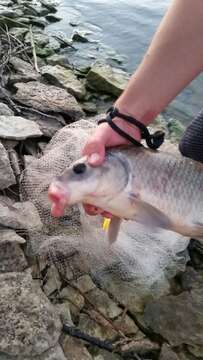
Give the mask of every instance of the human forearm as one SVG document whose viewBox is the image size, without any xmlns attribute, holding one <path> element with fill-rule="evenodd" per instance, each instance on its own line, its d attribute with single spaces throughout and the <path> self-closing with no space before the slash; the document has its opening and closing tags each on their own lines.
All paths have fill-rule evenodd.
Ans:
<svg viewBox="0 0 203 360">
<path fill-rule="evenodd" d="M 135 73 L 131 78 L 127 87 L 116 103 L 120 110 L 130 114 L 147 124 L 152 121 L 157 114 L 164 109 L 167 104 L 190 82 L 203 70 L 203 48 L 202 44 L 203 32 L 203 0 L 174 0 L 160 25 L 146 54 L 141 64 Z"/>
</svg>

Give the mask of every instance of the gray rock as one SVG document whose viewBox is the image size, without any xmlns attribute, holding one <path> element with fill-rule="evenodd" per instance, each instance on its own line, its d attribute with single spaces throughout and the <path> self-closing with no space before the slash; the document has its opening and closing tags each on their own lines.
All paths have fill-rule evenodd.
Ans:
<svg viewBox="0 0 203 360">
<path fill-rule="evenodd" d="M 20 142 L 13 140 L 11 140 L 1 139 L 1 142 L 7 151 L 8 150 L 15 148 L 18 144 Z"/>
<path fill-rule="evenodd" d="M 4 16 L 10 18 L 15 18 L 19 17 L 23 15 L 23 12 L 22 11 L 18 9 L 14 10 L 10 8 L 7 8 L 1 5 L 0 6 L 0 16 Z"/>
<path fill-rule="evenodd" d="M 56 6 L 56 2 L 51 0 L 41 0 L 41 4 L 49 10 L 49 12 L 53 13 L 57 12 Z"/>
<path fill-rule="evenodd" d="M 60 345 L 55 345 L 57 346 L 53 347 L 41 355 L 35 358 L 31 358 L 34 360 L 67 360 L 67 357 L 65 356 L 63 351 Z M 30 358 L 28 359 L 18 359 L 21 360 L 31 360 Z"/>
<path fill-rule="evenodd" d="M 17 38 L 22 41 L 23 41 L 25 35 L 29 30 L 28 28 L 24 27 L 25 28 L 21 27 L 12 27 L 9 31 L 9 33 Z"/>
<path fill-rule="evenodd" d="M 10 230 L 0 230 L 0 273 L 9 272 L 20 272 L 26 269 L 28 265 L 23 252 L 20 247 L 19 244 L 25 242 L 25 240 L 16 234 L 14 231 Z"/>
<path fill-rule="evenodd" d="M 91 303 L 94 304 L 95 308 L 97 309 L 103 314 L 107 317 L 112 319 L 118 316 L 122 313 L 122 309 L 112 300 L 109 297 L 105 292 L 97 288 L 94 289 L 86 294 L 86 296 Z"/>
<path fill-rule="evenodd" d="M 193 345 L 194 346 L 190 345 L 190 347 L 188 344 L 187 348 L 190 354 L 191 354 L 198 358 L 203 358 L 203 346 Z"/>
<path fill-rule="evenodd" d="M 96 287 L 91 278 L 89 275 L 82 275 L 77 279 L 72 282 L 74 286 L 78 288 L 82 293 L 86 293 L 92 290 Z"/>
<path fill-rule="evenodd" d="M 200 284 L 199 288 L 194 289 L 189 292 L 185 291 L 177 296 L 172 296 L 172 295 L 163 297 L 159 300 L 153 301 L 146 306 L 144 317 L 147 326 L 149 326 L 155 333 L 160 334 L 173 346 L 177 346 L 183 344 L 194 346 L 194 345 L 203 346 L 203 314 L 202 310 L 203 302 L 203 288 Z"/>
<path fill-rule="evenodd" d="M 0 115 L 14 115 L 14 112 L 5 104 L 4 103 L 0 103 Z"/>
<path fill-rule="evenodd" d="M 72 360 L 92 360 L 92 356 L 90 354 L 87 350 L 83 343 L 79 340 L 68 336 L 64 336 L 61 342 L 61 343 L 64 353 L 67 359 Z"/>
<path fill-rule="evenodd" d="M 57 22 L 61 20 L 62 20 L 62 18 L 55 15 L 49 14 L 47 15 L 46 16 L 46 20 L 47 20 L 51 23 Z"/>
<path fill-rule="evenodd" d="M 0 296 L 0 351 L 7 355 L 14 356 L 20 359 L 26 357 L 30 359 L 45 352 L 56 344 L 57 344 L 61 328 L 61 323 L 52 306 L 37 284 L 35 284 L 29 272 L 24 273 L 14 273 L 0 274 L 1 289 Z"/>
<path fill-rule="evenodd" d="M 40 32 L 34 32 L 33 34 L 33 38 L 36 45 L 37 46 L 42 47 L 48 44 L 49 42 L 49 36 L 47 34 Z M 26 44 L 31 44 L 31 40 L 30 33 L 27 33 L 24 40 Z"/>
<path fill-rule="evenodd" d="M 67 69 L 59 65 L 55 65 L 55 66 L 48 65 L 41 68 L 41 72 L 44 77 L 53 84 L 55 84 L 64 88 L 70 93 L 74 95 L 76 97 L 80 99 L 84 98 L 85 94 L 85 88 L 83 84 L 79 81 L 71 69 Z"/>
<path fill-rule="evenodd" d="M 0 118 L 0 138 L 15 140 L 23 140 L 27 138 L 34 137 L 39 137 L 43 134 L 42 133 L 39 128 L 39 127 L 35 122 L 31 121 L 19 116 L 7 116 L 1 115 Z"/>
<path fill-rule="evenodd" d="M 55 86 L 46 85 L 38 82 L 30 82 L 25 84 L 23 83 L 18 83 L 14 85 L 17 87 L 17 92 L 14 98 L 21 103 L 34 108 L 35 109 L 45 112 L 50 112 L 63 113 L 67 115 L 73 119 L 77 120 L 84 115 L 79 105 L 76 100 L 72 95 L 68 94 L 65 89 L 61 89 Z"/>
<path fill-rule="evenodd" d="M 47 271 L 46 276 L 45 283 L 43 287 L 43 290 L 48 297 L 50 295 L 57 290 L 58 294 L 61 286 L 61 280 L 58 272 L 55 266 L 53 264 Z"/>
<path fill-rule="evenodd" d="M 59 51 L 61 46 L 60 43 L 55 37 L 51 36 L 49 39 L 49 44 L 46 46 L 55 52 L 58 52 Z"/>
<path fill-rule="evenodd" d="M 17 73 L 12 73 L 10 77 L 10 81 L 11 83 L 20 82 L 25 82 L 39 79 L 40 75 L 40 74 L 36 72 L 31 64 L 21 59 L 16 57 L 12 57 L 9 62 L 12 66 L 16 72 Z"/>
<path fill-rule="evenodd" d="M 69 302 L 71 314 L 76 315 L 76 311 L 78 310 L 80 312 L 84 306 L 85 302 L 84 297 L 75 289 L 70 286 L 66 286 L 60 293 L 60 299 L 62 299 L 64 301 L 68 300 Z"/>
<path fill-rule="evenodd" d="M 86 36 L 87 32 L 86 34 L 86 31 L 75 31 L 72 37 L 72 40 L 78 42 L 87 43 L 89 41 L 87 37 Z"/>
<path fill-rule="evenodd" d="M 98 351 L 96 356 L 94 356 L 94 360 L 122 360 L 122 359 L 119 355 L 112 353 L 109 352 L 105 350 L 100 350 Z"/>
<path fill-rule="evenodd" d="M 114 319 L 114 324 L 116 327 L 118 329 L 123 333 L 126 335 L 135 335 L 138 333 L 139 329 L 135 323 L 127 314 L 124 317 L 122 313 L 115 321 Z"/>
<path fill-rule="evenodd" d="M 159 360 L 179 360 L 179 358 L 177 354 L 166 344 L 165 343 L 162 347 L 160 355 Z"/>
<path fill-rule="evenodd" d="M 107 321 L 103 321 L 103 325 L 102 325 L 89 317 L 88 315 L 84 314 L 80 314 L 79 323 L 79 329 L 83 331 L 87 334 L 98 338 L 101 340 L 113 340 L 118 335 L 117 333 L 110 325 Z"/>
<path fill-rule="evenodd" d="M 37 231 L 41 230 L 42 226 L 42 224 L 38 213 L 34 205 L 30 202 L 15 203 L 11 206 L 6 204 L 2 201 L 0 201 L 0 225 L 12 229 L 19 229 Z"/>
<path fill-rule="evenodd" d="M 1 154 L 0 159 L 0 166 L 1 170 L 0 179 L 0 189 L 2 190 L 9 187 L 10 186 L 15 184 L 16 182 L 16 180 L 11 167 L 8 155 L 3 145 L 0 142 L 0 150 Z"/>
<path fill-rule="evenodd" d="M 114 68 L 108 65 L 104 65 L 96 63 L 95 63 L 90 70 L 87 76 L 87 82 L 89 87 L 99 92 L 103 92 L 109 94 L 111 94 L 118 97 L 125 88 L 127 84 L 129 79 L 129 75 L 127 73 L 120 69 Z"/>
<path fill-rule="evenodd" d="M 69 326 L 74 326 L 74 324 L 72 320 L 70 309 L 69 303 L 67 302 L 63 302 L 65 303 L 62 303 L 54 305 L 55 310 L 58 315 L 60 318 L 62 322 L 63 323 L 71 325 Z"/>
<path fill-rule="evenodd" d="M 46 60 L 49 65 L 59 65 L 66 68 L 70 69 L 72 66 L 69 62 L 67 55 L 59 54 L 55 54 L 51 56 L 46 59 Z"/>
</svg>

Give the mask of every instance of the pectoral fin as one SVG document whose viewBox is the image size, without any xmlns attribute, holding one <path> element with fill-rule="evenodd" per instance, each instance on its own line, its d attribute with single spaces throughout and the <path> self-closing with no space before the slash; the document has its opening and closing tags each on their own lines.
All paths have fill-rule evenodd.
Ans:
<svg viewBox="0 0 203 360">
<path fill-rule="evenodd" d="M 121 222 L 122 220 L 119 218 L 114 216 L 111 220 L 108 231 L 108 239 L 110 244 L 113 244 L 117 239 L 120 228 Z"/>
<path fill-rule="evenodd" d="M 174 221 L 161 211 L 151 205 L 146 203 L 139 200 L 134 200 L 134 204 L 136 212 L 134 220 L 148 227 L 156 227 L 172 231 L 191 238 L 202 239 L 203 241 L 203 224 L 184 224 L 184 220 L 182 221 Z"/>
</svg>

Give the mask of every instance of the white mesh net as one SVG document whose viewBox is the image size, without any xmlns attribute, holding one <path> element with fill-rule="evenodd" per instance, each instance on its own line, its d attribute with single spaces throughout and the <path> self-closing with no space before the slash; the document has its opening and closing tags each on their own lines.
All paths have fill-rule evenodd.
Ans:
<svg viewBox="0 0 203 360">
<path fill-rule="evenodd" d="M 81 150 L 90 134 L 94 129 L 95 125 L 94 121 L 81 120 L 61 129 L 52 139 L 48 145 L 43 156 L 39 159 L 34 159 L 25 170 L 23 176 L 21 190 L 23 200 L 28 200 L 34 203 L 38 210 L 43 224 L 43 229 L 41 233 L 34 233 L 30 234 L 28 250 L 28 255 L 39 255 L 58 265 L 65 272 L 65 266 L 69 266 L 73 255 L 77 255 L 77 260 L 74 264 L 75 271 L 81 272 L 86 271 L 91 273 L 101 286 L 114 295 L 119 292 L 125 304 L 125 297 L 126 291 L 134 296 L 133 301 L 136 301 L 136 296 L 141 298 L 151 296 L 159 296 L 169 290 L 169 280 L 178 272 L 184 269 L 187 259 L 187 254 L 185 250 L 188 244 L 188 239 L 172 232 L 163 230 L 156 233 L 152 233 L 135 222 L 123 221 L 118 240 L 110 247 L 106 234 L 102 228 L 102 218 L 87 216 L 82 208 L 76 207 L 67 210 L 65 216 L 60 219 L 53 218 L 50 213 L 50 202 L 48 201 L 47 190 L 52 179 L 57 175 L 61 174 L 70 163 L 79 158 Z"/>
</svg>

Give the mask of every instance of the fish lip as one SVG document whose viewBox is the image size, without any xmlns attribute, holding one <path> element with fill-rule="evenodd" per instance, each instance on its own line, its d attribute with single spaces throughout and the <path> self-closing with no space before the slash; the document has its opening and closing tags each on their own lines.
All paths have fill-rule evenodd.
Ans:
<svg viewBox="0 0 203 360">
<path fill-rule="evenodd" d="M 65 206 L 66 204 L 67 206 L 70 199 L 70 194 L 60 183 L 56 182 L 54 182 L 49 186 L 48 193 L 48 197 L 51 202 L 57 204 L 57 203 Z"/>
</svg>

